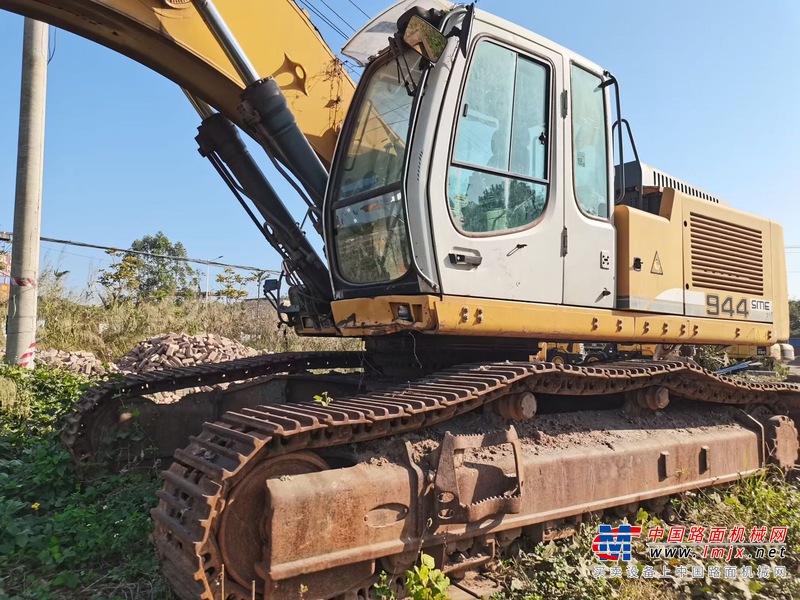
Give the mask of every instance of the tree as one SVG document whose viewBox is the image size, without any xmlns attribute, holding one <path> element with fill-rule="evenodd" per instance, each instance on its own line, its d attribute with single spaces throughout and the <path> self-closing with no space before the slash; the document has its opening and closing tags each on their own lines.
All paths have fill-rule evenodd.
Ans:
<svg viewBox="0 0 800 600">
<path fill-rule="evenodd" d="M 789 303 L 790 327 L 790 337 L 800 337 L 800 300 L 790 300 Z"/>
<path fill-rule="evenodd" d="M 101 271 L 98 280 L 109 292 L 114 300 L 159 301 L 168 297 L 176 297 L 180 299 L 196 297 L 199 287 L 199 278 L 197 272 L 185 261 L 169 259 L 165 257 L 187 258 L 187 251 L 181 242 L 172 243 L 163 232 L 159 231 L 154 235 L 147 235 L 131 244 L 130 249 L 144 254 L 110 251 L 106 252 L 121 259 L 106 269 Z"/>
<path fill-rule="evenodd" d="M 139 283 L 137 274 L 140 267 L 140 263 L 137 256 L 132 254 L 126 254 L 122 255 L 114 250 L 107 250 L 106 253 L 112 256 L 120 257 L 120 260 L 111 264 L 107 270 L 101 270 L 99 274 L 98 281 L 105 287 L 113 301 L 122 301 L 138 297 Z"/>
<path fill-rule="evenodd" d="M 223 273 L 216 275 L 216 282 L 222 287 L 214 292 L 214 295 L 227 301 L 234 301 L 243 299 L 247 297 L 248 293 L 245 287 L 250 283 L 257 279 L 257 275 L 253 275 L 246 277 L 234 272 L 232 268 L 226 267 Z"/>
</svg>

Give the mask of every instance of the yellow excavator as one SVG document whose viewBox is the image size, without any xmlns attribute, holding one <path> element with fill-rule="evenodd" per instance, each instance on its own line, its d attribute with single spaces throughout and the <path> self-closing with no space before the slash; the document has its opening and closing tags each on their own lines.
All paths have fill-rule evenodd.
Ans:
<svg viewBox="0 0 800 600">
<path fill-rule="evenodd" d="M 105 431 L 119 420 L 120 400 L 140 406 L 141 424 L 161 448 L 176 448 L 153 515 L 155 544 L 170 586 L 181 599 L 366 598 L 384 570 L 395 586 L 423 548 L 454 579 L 490 563 L 522 536 L 546 540 L 555 526 L 612 508 L 663 507 L 671 493 L 730 481 L 773 464 L 790 469 L 797 460 L 800 387 L 782 383 L 746 383 L 712 374 L 687 359 L 598 361 L 582 366 L 535 359 L 541 343 L 574 342 L 696 346 L 706 344 L 769 346 L 789 337 L 783 233 L 778 223 L 730 208 L 721 198 L 643 163 L 636 152 L 625 162 L 622 142 L 634 139 L 620 109 L 619 85 L 610 71 L 538 35 L 473 7 L 436 0 L 402 0 L 366 23 L 341 52 L 365 68 L 356 89 L 301 9 L 286 0 L 0 0 L 0 7 L 51 23 L 137 59 L 182 86 L 203 120 L 197 138 L 202 155 L 208 158 L 284 262 L 284 276 L 265 286 L 284 322 L 301 334 L 362 338 L 364 351 L 279 354 L 136 376 L 99 385 L 83 397 L 63 436 L 77 460 L 93 457 Z M 326 261 L 316 253 L 244 145 L 239 130 L 256 140 L 308 202 L 308 222 L 323 236 Z M 146 394 L 220 384 L 227 386 L 185 397 L 173 407 L 149 403 Z"/>
</svg>

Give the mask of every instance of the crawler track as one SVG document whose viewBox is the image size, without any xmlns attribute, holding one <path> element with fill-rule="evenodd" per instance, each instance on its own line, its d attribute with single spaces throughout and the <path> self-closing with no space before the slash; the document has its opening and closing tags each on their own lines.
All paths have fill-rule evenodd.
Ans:
<svg viewBox="0 0 800 600">
<path fill-rule="evenodd" d="M 178 369 L 155 371 L 106 382 L 92 388 L 76 403 L 75 412 L 69 417 L 61 436 L 73 458 L 78 462 L 89 460 L 98 453 L 97 440 L 108 418 L 115 418 L 127 399 L 143 395 L 239 381 L 254 378 L 313 369 L 358 368 L 363 364 L 363 352 L 308 352 L 264 355 L 225 362 Z M 153 421 L 164 423 L 166 419 L 159 419 L 159 406 L 163 409 L 167 418 L 179 422 L 183 416 L 174 412 L 166 413 L 171 405 L 152 405 L 151 409 Z"/>
<path fill-rule="evenodd" d="M 182 599 L 220 598 L 222 585 L 226 585 L 225 597 L 250 598 L 250 590 L 228 578 L 222 583 L 225 541 L 220 538 L 220 520 L 252 470 L 282 456 L 301 456 L 309 450 L 318 450 L 402 434 L 442 422 L 482 406 L 505 395 L 526 392 L 572 396 L 588 396 L 630 392 L 652 386 L 663 387 L 673 395 L 697 401 L 740 406 L 763 404 L 784 409 L 800 408 L 800 386 L 781 383 L 747 383 L 714 374 L 691 363 L 629 361 L 589 367 L 536 362 L 512 362 L 454 367 L 386 390 L 333 401 L 326 407 L 312 402 L 278 406 L 260 406 L 227 413 L 217 423 L 207 423 L 186 449 L 175 452 L 175 463 L 164 474 L 165 484 L 158 505 L 152 512 L 155 522 L 154 540 L 171 586 Z M 245 518 L 268 539 L 270 515 L 261 502 Z M 262 582 L 270 583 L 269 565 L 239 565 L 238 570 Z M 243 560 L 261 562 L 262 552 L 257 548 L 249 556 L 245 551 Z M 228 555 L 228 568 L 235 568 Z M 263 475 L 259 470 L 252 477 Z"/>
</svg>

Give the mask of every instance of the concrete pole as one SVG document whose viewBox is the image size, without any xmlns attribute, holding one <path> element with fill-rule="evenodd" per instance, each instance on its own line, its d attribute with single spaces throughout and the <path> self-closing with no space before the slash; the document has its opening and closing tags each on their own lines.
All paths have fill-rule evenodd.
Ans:
<svg viewBox="0 0 800 600">
<path fill-rule="evenodd" d="M 35 348 L 37 319 L 37 285 L 39 262 L 45 114 L 46 86 L 49 30 L 46 24 L 25 18 L 24 29 L 22 75 L 14 221 L 12 243 L 11 286 L 8 308 L 6 362 L 32 368 Z"/>
</svg>

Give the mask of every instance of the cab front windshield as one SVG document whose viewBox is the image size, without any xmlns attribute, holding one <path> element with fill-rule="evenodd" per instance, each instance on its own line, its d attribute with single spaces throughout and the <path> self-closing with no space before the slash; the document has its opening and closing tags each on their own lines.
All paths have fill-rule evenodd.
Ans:
<svg viewBox="0 0 800 600">
<path fill-rule="evenodd" d="M 405 211 L 402 196 L 402 179 L 409 125 L 414 97 L 408 90 L 415 89 L 420 79 L 419 56 L 410 50 L 395 59 L 389 56 L 381 65 L 366 73 L 369 78 L 359 107 L 355 124 L 349 130 L 343 157 L 338 163 L 339 174 L 333 198 L 335 247 L 341 276 L 350 283 L 363 284 L 391 281 L 401 277 L 408 271 L 410 263 Z"/>
</svg>

